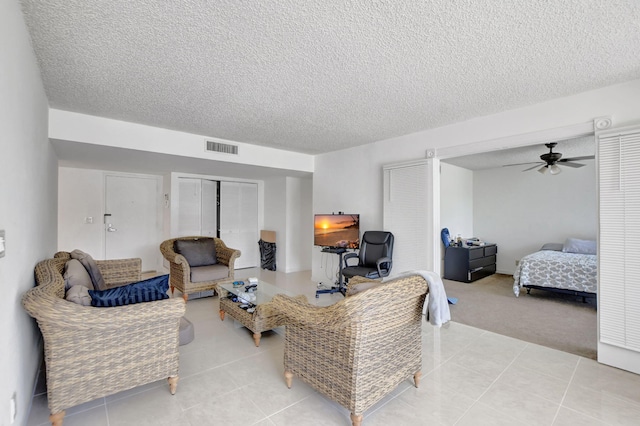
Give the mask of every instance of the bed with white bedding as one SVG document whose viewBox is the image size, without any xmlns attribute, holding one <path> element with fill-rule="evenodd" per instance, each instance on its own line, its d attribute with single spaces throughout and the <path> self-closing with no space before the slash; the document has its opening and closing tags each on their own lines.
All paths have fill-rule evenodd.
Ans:
<svg viewBox="0 0 640 426">
<path fill-rule="evenodd" d="M 527 293 L 532 288 L 555 291 L 573 294 L 585 297 L 597 294 L 597 257 L 595 253 L 595 242 L 587 248 L 575 249 L 565 241 L 565 244 L 546 244 L 537 252 L 527 255 L 521 259 L 514 274 L 513 292 L 518 297 L 522 287 L 527 288 Z"/>
</svg>

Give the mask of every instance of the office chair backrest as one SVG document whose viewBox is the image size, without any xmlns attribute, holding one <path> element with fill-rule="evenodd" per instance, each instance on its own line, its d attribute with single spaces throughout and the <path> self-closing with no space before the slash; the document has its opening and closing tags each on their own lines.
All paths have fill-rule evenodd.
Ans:
<svg viewBox="0 0 640 426">
<path fill-rule="evenodd" d="M 381 231 L 366 231 L 363 235 L 362 242 L 359 253 L 360 263 L 363 266 L 375 267 L 377 260 L 383 257 L 392 257 L 394 238 L 393 234 L 391 232 Z"/>
</svg>

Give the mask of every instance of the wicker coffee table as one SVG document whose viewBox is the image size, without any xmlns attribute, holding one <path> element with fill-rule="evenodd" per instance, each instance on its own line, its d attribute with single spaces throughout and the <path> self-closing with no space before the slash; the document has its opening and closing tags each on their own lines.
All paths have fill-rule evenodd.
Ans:
<svg viewBox="0 0 640 426">
<path fill-rule="evenodd" d="M 220 308 L 219 312 L 221 320 L 224 320 L 226 313 L 247 328 L 252 331 L 255 344 L 258 348 L 262 332 L 284 325 L 284 315 L 273 308 L 270 302 L 273 297 L 277 294 L 285 294 L 293 296 L 290 292 L 260 280 L 257 285 L 257 291 L 254 292 L 256 299 L 252 304 L 255 309 L 252 313 L 239 307 L 240 303 L 232 301 L 231 297 L 235 296 L 244 291 L 249 282 L 245 280 L 245 285 L 234 287 L 232 283 L 218 284 L 216 289 L 219 296 Z"/>
</svg>

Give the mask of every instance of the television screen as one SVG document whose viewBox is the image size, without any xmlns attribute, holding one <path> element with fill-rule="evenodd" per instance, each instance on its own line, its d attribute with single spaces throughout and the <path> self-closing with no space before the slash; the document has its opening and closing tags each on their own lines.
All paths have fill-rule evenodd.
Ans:
<svg viewBox="0 0 640 426">
<path fill-rule="evenodd" d="M 355 249 L 359 248 L 359 214 L 316 214 L 314 217 L 314 246 Z"/>
</svg>

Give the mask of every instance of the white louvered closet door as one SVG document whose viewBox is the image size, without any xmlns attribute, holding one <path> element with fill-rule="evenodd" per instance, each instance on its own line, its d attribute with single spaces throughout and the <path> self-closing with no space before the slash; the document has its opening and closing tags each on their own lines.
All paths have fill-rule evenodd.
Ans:
<svg viewBox="0 0 640 426">
<path fill-rule="evenodd" d="M 191 236 L 200 235 L 201 229 L 201 179 L 181 178 L 178 181 L 179 190 L 178 195 L 179 199 L 178 203 L 179 207 L 178 212 L 178 236 Z"/>
<path fill-rule="evenodd" d="M 178 230 L 178 236 L 204 236 L 217 237 L 217 181 L 208 180 L 196 178 L 179 178 L 179 190 L 178 195 L 179 199 Z"/>
<path fill-rule="evenodd" d="M 427 162 L 417 162 L 409 164 L 384 166 L 384 230 L 394 233 L 394 242 L 392 276 L 410 270 L 423 270 L 428 269 L 429 261 L 429 227 L 428 196 L 429 169 Z"/>
<path fill-rule="evenodd" d="M 640 352 L 640 258 L 637 254 L 637 244 L 640 240 L 640 127 L 599 134 L 598 148 L 600 229 L 599 236 L 599 296 L 598 305 L 600 320 L 600 342 Z"/>
</svg>

